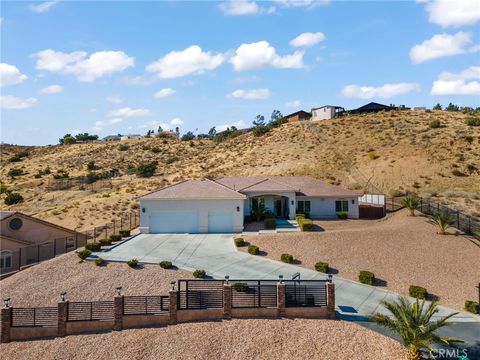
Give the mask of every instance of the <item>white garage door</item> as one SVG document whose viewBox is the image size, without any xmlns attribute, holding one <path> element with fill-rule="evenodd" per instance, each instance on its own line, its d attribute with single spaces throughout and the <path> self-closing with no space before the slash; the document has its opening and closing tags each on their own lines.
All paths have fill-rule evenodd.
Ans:
<svg viewBox="0 0 480 360">
<path fill-rule="evenodd" d="M 198 233 L 198 213 L 194 211 L 190 212 L 184 211 L 165 211 L 160 212 L 154 212 L 149 215 L 149 233 Z"/>
<path fill-rule="evenodd" d="M 229 233 L 233 232 L 233 213 L 224 211 L 220 212 L 209 211 L 208 222 L 208 233 Z"/>
</svg>

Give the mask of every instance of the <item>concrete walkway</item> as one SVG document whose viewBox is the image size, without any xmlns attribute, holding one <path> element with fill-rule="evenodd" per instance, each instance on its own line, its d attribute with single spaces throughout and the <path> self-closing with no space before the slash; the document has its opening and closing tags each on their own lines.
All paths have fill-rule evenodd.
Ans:
<svg viewBox="0 0 480 360">
<path fill-rule="evenodd" d="M 262 256 L 254 256 L 237 250 L 232 240 L 232 235 L 226 234 L 140 234 L 102 253 L 101 257 L 109 261 L 127 261 L 135 257 L 142 263 L 158 263 L 164 260 L 172 261 L 175 266 L 190 271 L 197 269 L 205 269 L 208 275 L 214 278 L 223 279 L 225 275 L 229 275 L 231 279 L 278 279 L 278 275 L 283 275 L 285 279 L 290 279 L 293 274 L 299 272 L 302 279 L 326 279 L 326 275 L 315 271 L 269 259 Z M 395 299 L 398 294 L 381 288 L 365 285 L 349 280 L 334 276 L 333 280 L 336 285 L 336 303 L 339 316 L 345 319 L 356 321 L 364 321 L 375 312 L 382 312 L 383 308 L 380 304 L 381 300 Z M 477 322 L 480 330 L 480 317 L 472 314 L 462 312 L 451 319 L 456 322 Z M 440 305 L 440 311 L 437 316 L 443 316 L 456 311 Z"/>
</svg>

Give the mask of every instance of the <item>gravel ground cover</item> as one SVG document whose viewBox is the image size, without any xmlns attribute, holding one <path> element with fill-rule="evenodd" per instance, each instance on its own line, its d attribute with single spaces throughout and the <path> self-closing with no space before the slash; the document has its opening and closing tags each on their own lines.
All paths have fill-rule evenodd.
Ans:
<svg viewBox="0 0 480 360">
<path fill-rule="evenodd" d="M 438 297 L 441 303 L 460 310 L 463 308 L 465 300 L 478 298 L 476 286 L 480 277 L 480 246 L 467 236 L 455 233 L 457 229 L 449 229 L 450 234 L 444 236 L 437 234 L 437 228 L 427 222 L 427 218 L 420 216 L 412 217 L 402 210 L 385 219 L 379 221 L 351 220 L 344 221 L 340 220 L 316 221 L 325 231 L 306 233 L 289 233 L 249 235 L 244 238 L 247 242 L 259 246 L 269 258 L 280 260 L 281 253 L 290 253 L 300 262 L 300 266 L 312 269 L 317 261 L 328 262 L 334 273 L 342 277 L 358 281 L 358 274 L 360 270 L 372 271 L 379 280 L 376 284 L 406 295 L 411 284 L 425 287 L 432 294 Z"/>
<path fill-rule="evenodd" d="M 26 306 L 53 306 L 59 301 L 59 294 L 63 291 L 67 291 L 67 298 L 71 301 L 84 301 L 113 299 L 116 287 L 122 286 L 124 295 L 154 295 L 167 294 L 170 287 L 170 282 L 179 279 L 192 278 L 192 273 L 181 270 L 163 269 L 158 265 L 146 265 L 131 269 L 126 263 L 109 263 L 105 266 L 96 267 L 91 261 L 81 262 L 75 253 L 69 253 L 47 261 L 20 272 L 12 276 L 0 281 L 0 293 L 3 298 L 10 297 L 12 301 L 12 305 L 17 307 Z"/>
<path fill-rule="evenodd" d="M 383 359 L 396 360 L 405 359 L 405 350 L 398 342 L 353 323 L 338 321 L 297 319 L 293 320 L 237 320 L 218 322 L 189 323 L 161 328 L 139 329 L 88 335 L 78 335 L 48 340 L 9 343 L 0 345 L 2 356 L 7 359 L 36 359 L 40 356 L 45 359 L 189 359 L 325 359 L 374 360 Z"/>
</svg>

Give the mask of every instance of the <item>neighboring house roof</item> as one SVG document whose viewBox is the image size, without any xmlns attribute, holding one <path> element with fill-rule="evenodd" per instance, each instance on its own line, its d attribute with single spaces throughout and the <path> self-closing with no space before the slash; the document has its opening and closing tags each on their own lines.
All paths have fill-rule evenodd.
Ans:
<svg viewBox="0 0 480 360">
<path fill-rule="evenodd" d="M 286 115 L 285 118 L 286 118 L 295 117 L 293 116 L 299 115 L 301 117 L 311 117 L 311 113 L 302 110 Z"/>
<path fill-rule="evenodd" d="M 0 220 L 1 221 L 3 221 L 11 217 L 18 216 L 30 219 L 31 220 L 49 226 L 54 227 L 61 230 L 72 233 L 73 234 L 77 233 L 75 230 L 69 229 L 59 225 L 40 219 L 26 214 L 21 212 L 15 211 L 1 211 Z"/>
<path fill-rule="evenodd" d="M 340 109 L 344 109 L 343 107 L 339 106 L 328 105 L 324 105 L 324 106 L 313 108 L 312 107 L 312 111 L 315 110 L 316 110 L 327 107 L 331 108 Z"/>
<path fill-rule="evenodd" d="M 207 179 L 203 179 L 199 180 L 189 180 L 181 182 L 147 194 L 139 198 L 143 200 L 154 199 L 170 200 L 185 199 L 244 199 L 246 196 L 223 185 L 214 181 Z"/>
<path fill-rule="evenodd" d="M 350 110 L 350 113 L 357 113 L 373 111 L 389 110 L 393 110 L 395 107 L 382 104 L 374 102 L 371 102 L 367 104 L 356 109 Z"/>
</svg>

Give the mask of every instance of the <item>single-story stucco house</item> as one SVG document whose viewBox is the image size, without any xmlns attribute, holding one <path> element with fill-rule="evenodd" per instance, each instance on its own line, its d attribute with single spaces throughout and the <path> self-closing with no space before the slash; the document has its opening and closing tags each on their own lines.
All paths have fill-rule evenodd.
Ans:
<svg viewBox="0 0 480 360">
<path fill-rule="evenodd" d="M 243 231 L 245 218 L 250 216 L 253 208 L 262 205 L 277 217 L 282 218 L 293 219 L 296 213 L 308 213 L 311 218 L 335 218 L 338 212 L 347 212 L 349 218 L 359 218 L 359 206 L 358 201 L 360 193 L 344 189 L 307 176 L 270 176 L 268 177 L 223 177 L 214 180 L 210 179 L 188 180 L 149 193 L 139 198 L 140 206 L 140 232 L 145 233 L 227 233 Z"/>
</svg>

